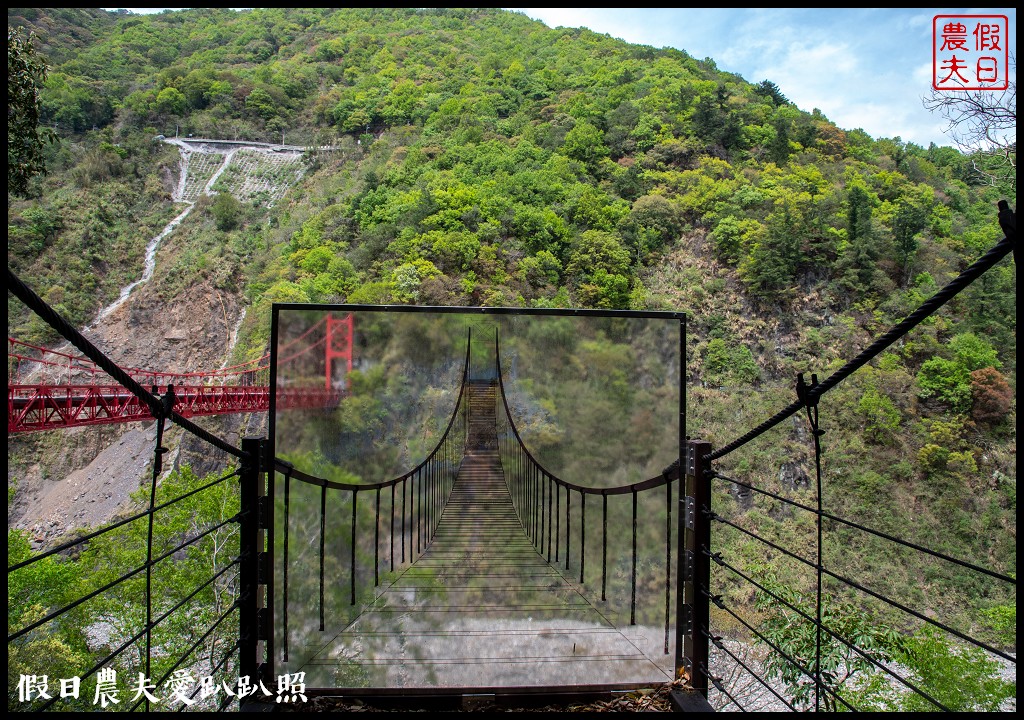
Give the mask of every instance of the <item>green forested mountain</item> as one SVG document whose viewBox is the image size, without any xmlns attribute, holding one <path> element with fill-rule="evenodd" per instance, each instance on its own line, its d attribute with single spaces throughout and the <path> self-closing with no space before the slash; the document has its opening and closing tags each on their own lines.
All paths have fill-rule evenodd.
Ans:
<svg viewBox="0 0 1024 720">
<path fill-rule="evenodd" d="M 307 182 L 261 227 L 265 214 L 251 207 L 227 244 L 271 246 L 260 272 L 242 257 L 209 259 L 237 264 L 218 273 L 225 281 L 278 299 L 614 307 L 699 307 L 684 278 L 667 278 L 665 260 L 680 250 L 701 258 L 700 287 L 715 277 L 752 305 L 769 312 L 817 293 L 816 312 L 831 307 L 862 323 L 868 315 L 901 313 L 997 236 L 993 207 L 998 194 L 972 186 L 971 164 L 950 148 L 928 148 L 838 128 L 819 113 L 809 114 L 789 104 L 770 80 L 754 85 L 678 51 L 631 45 L 583 30 L 552 30 L 521 15 L 495 10 L 270 9 L 239 12 L 213 9 L 139 16 L 80 10 L 12 10 L 8 21 L 34 30 L 51 67 L 42 100 L 42 120 L 67 138 L 51 150 L 51 173 L 37 200 L 12 206 L 12 262 L 30 277 L 48 272 L 34 264 L 75 238 L 87 248 L 95 244 L 87 219 L 72 211 L 83 197 L 105 227 L 114 225 L 135 201 L 158 214 L 160 186 L 151 175 L 171 157 L 148 141 L 158 133 L 334 145 L 343 150 L 310 156 Z M 1010 352 L 1005 305 L 988 302 L 970 321 Z M 121 262 L 137 265 L 130 233 L 118 258 L 82 258 L 77 267 L 100 285 Z M 77 320 L 85 320 L 96 298 L 69 297 L 64 304 Z M 110 233 L 94 250 L 107 254 Z M 90 200 L 109 196 L 110 207 Z"/>
<path fill-rule="evenodd" d="M 754 83 L 676 50 L 633 45 L 582 29 L 551 29 L 522 15 L 495 9 L 199 9 L 142 16 L 96 10 L 9 9 L 9 26 L 30 29 L 50 70 L 41 95 L 41 122 L 60 138 L 46 147 L 47 173 L 31 182 L 29 196 L 8 198 L 9 267 L 80 327 L 140 273 L 146 243 L 181 210 L 172 200 L 180 156 L 156 135 L 238 139 L 319 147 L 305 154 L 303 176 L 278 202 L 203 197 L 180 231 L 175 256 L 156 268 L 151 290 L 166 304 L 182 303 L 196 286 L 234 298 L 248 310 L 234 358 L 251 359 L 266 351 L 272 301 L 671 309 L 688 311 L 692 434 L 724 444 L 791 401 L 797 371 L 826 375 L 903 317 L 1001 238 L 995 201 L 1017 197 L 986 183 L 971 160 L 954 149 L 873 137 L 792 105 L 769 79 Z M 1015 574 L 1015 266 L 1005 260 L 941 313 L 830 397 L 827 422 L 838 433 L 857 433 L 828 457 L 842 511 L 895 532 L 911 514 L 921 522 L 917 537 Z M 963 585 L 955 574 L 928 581 L 957 591 L 917 599 L 961 617 L 993 642 L 1016 643 L 1002 623 L 1016 599 Z M 54 341 L 53 333 L 9 298 L 9 334 L 32 342 Z M 883 556 L 874 570 L 902 587 L 920 586 L 927 571 Z M 773 484 L 798 431 L 777 446 L 734 464 L 764 463 Z"/>
</svg>

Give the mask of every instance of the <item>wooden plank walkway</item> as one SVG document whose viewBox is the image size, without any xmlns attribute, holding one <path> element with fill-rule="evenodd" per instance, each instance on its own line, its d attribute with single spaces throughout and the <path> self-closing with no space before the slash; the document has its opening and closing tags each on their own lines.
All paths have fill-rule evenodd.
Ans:
<svg viewBox="0 0 1024 720">
<path fill-rule="evenodd" d="M 421 556 L 378 596 L 377 601 L 298 669 L 305 672 L 307 687 L 345 687 L 345 678 L 359 677 L 361 686 L 373 688 L 481 688 L 610 685 L 632 686 L 672 680 L 671 657 L 647 648 L 643 628 L 617 629 L 537 552 L 518 519 L 502 473 L 495 434 L 493 385 L 489 391 L 477 387 L 470 397 L 470 445 L 434 535 Z"/>
</svg>

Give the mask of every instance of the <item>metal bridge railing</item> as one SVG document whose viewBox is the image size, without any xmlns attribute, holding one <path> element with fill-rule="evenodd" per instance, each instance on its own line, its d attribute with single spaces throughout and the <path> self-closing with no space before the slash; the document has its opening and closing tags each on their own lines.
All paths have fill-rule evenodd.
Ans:
<svg viewBox="0 0 1024 720">
<path fill-rule="evenodd" d="M 224 709 L 244 696 L 238 673 L 239 631 L 229 620 L 240 609 L 239 567 L 252 560 L 242 551 L 236 526 L 248 518 L 238 507 L 238 479 L 255 459 L 174 412 L 172 393 L 161 397 L 149 392 L 81 335 L 8 269 L 9 290 L 101 369 L 148 407 L 157 420 L 151 479 L 145 509 L 34 555 L 23 540 L 8 565 L 9 600 L 19 606 L 9 608 L 8 639 L 9 668 L 19 667 L 18 698 L 9 687 L 10 710 L 88 709 L 88 680 L 95 676 L 95 703 L 116 705 L 120 709 Z M 195 477 L 173 498 L 160 497 L 163 485 L 164 431 L 168 419 L 229 458 L 224 475 L 204 481 Z M 32 664 L 56 662 L 73 677 L 60 678 Z M 174 514 L 183 524 L 172 529 L 164 521 Z M 95 563 L 85 573 L 76 570 L 87 559 Z"/>
<path fill-rule="evenodd" d="M 779 705 L 792 710 L 859 710 L 853 694 L 845 693 L 840 674 L 851 667 L 872 668 L 897 692 L 913 694 L 930 709 L 945 711 L 952 709 L 916 681 L 878 646 L 862 624 L 853 636 L 835 611 L 837 595 L 859 595 L 858 605 L 876 607 L 878 611 L 946 634 L 1015 666 L 1016 656 L 912 606 L 889 591 L 877 590 L 879 577 L 864 581 L 835 566 L 835 556 L 826 559 L 826 537 L 844 532 L 882 544 L 892 553 L 905 551 L 925 556 L 937 565 L 951 565 L 1015 592 L 1016 576 L 987 568 L 973 559 L 963 559 L 841 515 L 827 508 L 823 491 L 824 425 L 819 416 L 826 394 L 930 316 L 1015 249 L 1015 218 L 1004 201 L 1000 203 L 1000 223 L 1007 236 L 915 311 L 823 382 L 813 374 L 809 383 L 800 374 L 796 386 L 797 400 L 748 432 L 713 452 L 710 443 L 696 440 L 688 442 L 687 484 L 696 494 L 697 582 L 702 607 L 697 610 L 697 644 L 701 649 L 694 684 L 706 696 L 711 685 L 740 710 L 748 709 L 734 686 L 721 680 L 727 669 L 710 665 L 707 648 L 712 645 L 761 687 L 761 694 L 771 693 Z M 750 444 L 798 413 L 805 416 L 815 475 L 810 480 L 811 502 L 801 502 L 716 469 L 715 462 Z M 808 544 L 776 540 L 712 506 L 712 495 L 725 493 L 729 486 L 745 495 L 769 499 L 790 525 L 800 522 L 799 514 L 805 514 L 813 524 L 813 540 Z M 811 586 L 795 590 L 777 582 L 767 567 L 748 568 L 743 558 L 729 557 L 715 548 L 715 537 L 724 529 L 738 534 L 766 553 L 805 569 Z M 729 632 L 712 626 L 711 605 L 720 621 L 742 628 L 769 648 L 777 667 L 790 667 L 775 673 L 804 688 L 798 698 L 779 692 L 779 683 L 766 676 L 765 665 L 747 662 L 721 638 Z M 726 600 L 727 589 L 745 586 L 760 597 L 766 612 L 781 613 L 793 627 L 806 626 L 802 643 L 777 643 L 756 619 L 748 618 Z M 837 669 L 826 656 L 826 647 L 839 648 L 848 667 Z M 881 496 L 875 502 L 889 502 Z"/>
<path fill-rule="evenodd" d="M 103 382 L 105 374 L 97 364 L 87 358 L 31 344 L 8 337 L 8 383 L 20 376 L 45 375 L 49 385 L 88 386 Z M 269 354 L 255 360 L 207 372 L 173 373 L 147 370 L 138 368 L 120 368 L 143 386 L 165 386 L 169 384 L 213 387 L 229 385 L 267 385 L 269 370 Z"/>
</svg>

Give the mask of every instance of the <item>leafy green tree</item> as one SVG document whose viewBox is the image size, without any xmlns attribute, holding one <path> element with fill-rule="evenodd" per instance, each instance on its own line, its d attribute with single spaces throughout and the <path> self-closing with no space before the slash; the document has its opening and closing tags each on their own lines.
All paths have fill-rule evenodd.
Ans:
<svg viewBox="0 0 1024 720">
<path fill-rule="evenodd" d="M 760 372 L 749 348 L 740 343 L 735 343 L 730 346 L 723 338 L 712 338 L 708 343 L 704 353 L 704 365 L 702 373 L 705 381 L 711 385 L 723 385 L 727 383 L 733 383 L 740 386 L 748 386 L 760 379 Z"/>
<path fill-rule="evenodd" d="M 848 190 L 847 205 L 847 236 L 850 244 L 856 244 L 860 241 L 865 241 L 873 235 L 872 216 L 873 202 L 867 190 L 862 185 L 856 184 Z"/>
<path fill-rule="evenodd" d="M 704 365 L 702 374 L 706 383 L 713 385 L 720 385 L 729 365 L 729 355 L 727 346 L 723 338 L 714 338 L 709 341 L 704 353 Z"/>
<path fill-rule="evenodd" d="M 156 96 L 155 103 L 157 112 L 164 115 L 183 115 L 187 108 L 188 102 L 185 96 L 181 91 L 174 87 L 168 87 L 161 90 Z"/>
<path fill-rule="evenodd" d="M 623 274 L 611 273 L 600 267 L 579 285 L 577 294 L 581 303 L 586 307 L 617 309 L 626 309 L 629 303 L 631 282 L 630 278 Z"/>
<path fill-rule="evenodd" d="M 268 91 L 260 87 L 256 87 L 250 92 L 245 101 L 246 108 L 265 120 L 268 120 L 273 117 L 278 113 L 278 108 L 274 99 Z"/>
<path fill-rule="evenodd" d="M 630 260 L 629 253 L 614 233 L 598 230 L 587 230 L 579 235 L 574 242 L 566 268 L 567 273 L 572 277 L 585 279 L 590 277 L 600 269 L 610 274 L 627 274 Z"/>
<path fill-rule="evenodd" d="M 731 355 L 731 375 L 734 382 L 741 387 L 751 386 L 761 379 L 761 372 L 749 347 L 741 343 L 736 343 L 733 348 Z"/>
<path fill-rule="evenodd" d="M 54 208 L 39 206 L 26 208 L 21 217 L 28 222 L 32 233 L 36 240 L 41 246 L 54 240 L 64 226 L 64 220 Z"/>
<path fill-rule="evenodd" d="M 56 141 L 52 131 L 38 126 L 40 109 L 39 94 L 48 72 L 46 64 L 35 52 L 32 33 L 26 34 L 23 29 L 8 27 L 8 189 L 11 194 L 22 196 L 28 195 L 28 184 L 31 178 L 46 171 L 43 153 L 44 143 Z"/>
<path fill-rule="evenodd" d="M 157 488 L 157 504 L 197 491 L 154 515 L 153 553 L 156 558 L 216 525 L 225 524 L 154 565 L 152 576 L 153 618 L 158 618 L 181 603 L 165 620 L 153 628 L 153 663 L 150 679 L 154 682 L 177 661 L 186 656 L 193 675 L 214 674 L 214 668 L 236 646 L 237 625 L 227 621 L 201 641 L 201 637 L 233 606 L 237 597 L 236 574 L 230 571 L 239 553 L 237 525 L 226 521 L 238 515 L 238 484 L 226 481 L 198 490 L 221 476 L 200 477 L 185 466 L 166 477 Z M 146 575 L 137 573 L 9 645 L 9 708 L 25 710 L 24 704 L 16 705 L 18 674 L 49 675 L 51 692 L 58 678 L 78 677 L 100 657 L 119 647 L 146 626 Z M 148 524 L 143 517 L 92 538 L 72 559 L 56 554 L 8 575 L 9 631 L 16 630 L 54 610 L 107 585 L 145 564 Z M 145 669 L 144 641 L 137 640 L 109 664 L 120 676 L 134 678 Z M 9 563 L 16 563 L 33 555 L 23 531 L 11 530 L 8 536 Z M 150 488 L 144 487 L 131 496 L 135 507 L 148 505 Z M 232 683 L 230 661 L 217 678 Z M 206 583 L 222 569 L 228 570 L 217 581 Z M 76 706 L 65 699 L 59 707 L 72 709 Z M 94 630 L 87 647 L 85 634 L 86 628 Z M 105 637 L 101 648 L 94 647 L 100 637 Z"/>
<path fill-rule="evenodd" d="M 153 629 L 153 663 L 151 680 L 155 681 L 197 642 L 197 650 L 188 658 L 196 674 L 210 674 L 237 640 L 237 626 L 227 622 L 200 643 L 201 636 L 233 605 L 237 597 L 236 578 L 230 571 L 218 581 L 202 586 L 212 576 L 235 563 L 239 549 L 237 524 L 228 523 L 154 566 L 152 577 L 153 617 L 159 617 L 180 602 L 185 603 Z M 189 539 L 237 515 L 239 499 L 238 483 L 222 482 L 166 507 L 153 517 L 153 556 L 159 557 Z M 76 562 L 88 579 L 85 588 L 101 587 L 145 563 L 148 523 L 139 519 L 92 539 Z M 89 609 L 109 625 L 111 647 L 117 647 L 146 625 L 146 577 L 139 573 L 98 596 Z M 219 478 L 220 472 L 207 477 L 198 476 L 186 465 L 162 480 L 157 490 L 157 503 L 182 496 Z M 118 657 L 118 674 L 134 678 L 146 668 L 142 645 L 136 645 L 136 652 L 126 652 Z M 139 506 L 149 502 L 149 487 L 143 487 L 131 498 Z M 191 592 L 198 591 L 192 599 L 186 599 Z M 230 665 L 220 672 L 228 674 Z"/>
<path fill-rule="evenodd" d="M 645 151 L 650 150 L 661 142 L 672 139 L 669 130 L 661 120 L 653 114 L 645 112 L 641 114 L 629 136 L 636 150 Z"/>
<path fill-rule="evenodd" d="M 928 443 L 920 448 L 917 455 L 918 464 L 927 475 L 945 470 L 951 454 L 949 448 L 933 443 Z"/>
<path fill-rule="evenodd" d="M 804 228 L 804 220 L 799 198 L 795 193 L 787 192 L 778 198 L 774 209 L 767 219 L 765 231 L 754 243 L 739 267 L 740 275 L 752 293 L 763 296 L 772 296 L 792 290 L 798 269 L 804 258 L 802 251 Z"/>
<path fill-rule="evenodd" d="M 469 269 L 481 250 L 481 244 L 478 237 L 475 233 L 464 231 L 449 232 L 443 231 L 432 231 L 423 236 L 428 242 L 432 240 L 432 256 L 436 258 L 440 269 L 449 274 L 461 272 Z"/>
<path fill-rule="evenodd" d="M 847 242 L 837 267 L 840 274 L 840 281 L 846 290 L 861 294 L 867 294 L 880 291 L 886 278 L 878 266 L 881 249 L 872 218 L 875 200 L 864 186 L 858 182 L 849 187 L 847 198 Z"/>
<path fill-rule="evenodd" d="M 1003 364 L 999 361 L 997 351 L 989 342 L 975 334 L 969 332 L 955 335 L 950 341 L 949 346 L 956 360 L 970 371 L 991 367 L 997 369 L 1001 368 Z"/>
<path fill-rule="evenodd" d="M 542 287 L 546 285 L 557 286 L 562 270 L 561 264 L 553 254 L 546 250 L 540 250 L 534 255 L 523 258 L 519 265 L 519 272 L 522 279 L 534 287 Z"/>
<path fill-rule="evenodd" d="M 701 96 L 696 104 L 692 118 L 696 135 L 701 139 L 710 144 L 717 144 L 727 150 L 738 147 L 742 138 L 741 125 L 738 117 L 726 106 L 730 94 L 724 85 L 719 84 L 714 95 L 706 94 Z"/>
<path fill-rule="evenodd" d="M 380 110 L 382 118 L 388 124 L 410 123 L 417 115 L 422 103 L 422 90 L 414 81 L 407 79 L 403 79 L 395 83 L 383 103 Z"/>
<path fill-rule="evenodd" d="M 71 677 L 83 670 L 86 660 L 87 652 L 78 631 L 80 626 L 76 617 L 66 616 L 48 623 L 8 644 L 8 706 L 10 711 L 25 711 L 32 707 L 20 701 L 17 690 L 20 675 L 48 675 L 52 678 Z M 58 556 L 51 556 L 8 575 L 8 632 L 12 633 L 45 617 L 47 613 L 75 599 L 75 593 L 82 579 L 81 570 L 76 564 L 64 561 Z M 29 559 L 33 554 L 26 531 L 8 529 L 8 564 L 12 565 Z"/>
<path fill-rule="evenodd" d="M 420 299 L 421 284 L 425 281 L 442 275 L 441 271 L 430 261 L 423 259 L 418 259 L 412 262 L 402 264 L 392 272 L 389 285 L 395 298 L 402 302 L 415 303 Z"/>
<path fill-rule="evenodd" d="M 224 192 L 219 192 L 210 207 L 212 213 L 214 217 L 217 229 L 223 231 L 228 231 L 234 229 L 239 225 L 242 213 L 242 207 L 240 202 L 230 193 Z"/>
<path fill-rule="evenodd" d="M 322 273 L 326 271 L 334 256 L 330 248 L 326 246 L 318 246 L 309 251 L 302 260 L 300 266 L 304 273 L 315 275 Z"/>
<path fill-rule="evenodd" d="M 785 105 L 789 103 L 788 99 L 781 91 L 775 83 L 766 78 L 754 87 L 754 92 L 758 95 L 769 98 L 777 106 Z"/>
<path fill-rule="evenodd" d="M 922 692 L 933 698 L 950 712 L 997 712 L 1007 710 L 1006 703 L 1016 698 L 1016 684 L 1000 677 L 1000 664 L 980 648 L 970 645 L 955 645 L 937 630 L 929 626 L 900 642 L 893 654 L 893 658 L 900 666 L 909 670 L 906 679 Z M 932 712 L 940 710 L 931 700 L 900 683 L 889 682 L 883 674 L 877 672 L 870 680 L 859 684 L 858 692 L 851 696 L 854 706 L 863 711 L 914 712 Z"/>
<path fill-rule="evenodd" d="M 1015 683 L 1003 680 L 999 675 L 1000 665 L 980 648 L 969 645 L 957 647 L 941 636 L 937 630 L 928 628 L 904 643 L 896 659 L 912 669 L 923 690 L 954 712 L 994 712 L 1002 710 L 1004 702 L 1017 696 Z M 936 708 L 918 693 L 907 692 L 900 704 L 900 710 L 906 712 L 932 711 Z"/>
<path fill-rule="evenodd" d="M 110 122 L 114 115 L 114 108 L 107 97 L 102 83 L 60 72 L 53 72 L 48 77 L 40 100 L 40 113 L 42 122 L 51 123 L 65 129 L 77 132 L 103 126 Z"/>
<path fill-rule="evenodd" d="M 881 138 L 876 141 L 876 146 L 883 154 L 888 155 L 893 162 L 897 170 L 902 170 L 905 161 L 908 155 L 908 143 L 902 140 L 900 136 L 896 136 L 892 138 Z"/>
<path fill-rule="evenodd" d="M 632 132 L 635 127 L 640 116 L 640 112 L 634 104 L 628 101 L 623 101 L 622 103 L 607 113 L 606 120 L 607 129 L 605 136 L 612 158 L 618 158 L 629 154 L 636 149 L 636 142 L 632 137 Z"/>
<path fill-rule="evenodd" d="M 277 281 L 264 291 L 261 300 L 269 304 L 274 302 L 285 303 L 289 302 L 300 303 L 309 303 L 311 300 L 306 291 L 294 282 L 282 279 Z"/>
<path fill-rule="evenodd" d="M 714 244 L 716 252 L 719 258 L 727 262 L 737 263 L 740 258 L 745 256 L 763 237 L 765 229 L 761 222 L 755 219 L 727 215 L 721 219 L 716 227 L 709 235 Z"/>
<path fill-rule="evenodd" d="M 769 158 L 778 165 L 783 165 L 788 161 L 791 151 L 789 133 L 789 127 L 790 123 L 788 119 L 780 114 L 776 114 L 772 122 L 772 126 L 775 132 L 768 147 Z"/>
<path fill-rule="evenodd" d="M 638 256 L 659 250 L 664 245 L 676 239 L 682 228 L 680 213 L 674 204 L 661 195 L 645 195 L 635 201 L 630 212 L 630 220 L 635 224 L 637 236 L 637 252 Z"/>
<path fill-rule="evenodd" d="M 991 626 L 997 642 L 1003 647 L 1014 647 L 1016 643 L 1016 607 L 1015 602 L 996 605 L 982 610 L 982 615 L 987 619 Z"/>
<path fill-rule="evenodd" d="M 598 128 L 586 121 L 580 121 L 566 134 L 563 144 L 563 151 L 569 157 L 591 165 L 595 164 L 602 158 L 607 156 L 609 152 L 608 147 L 604 145 L 604 139 L 603 134 Z"/>
<path fill-rule="evenodd" d="M 893 240 L 898 260 L 902 269 L 902 283 L 905 284 L 909 278 L 911 263 L 918 249 L 919 244 L 918 235 L 925 227 L 928 219 L 928 211 L 919 204 L 905 197 L 900 200 L 893 222 Z"/>
<path fill-rule="evenodd" d="M 796 705 L 803 709 L 814 709 L 816 689 L 813 673 L 819 670 L 824 687 L 818 698 L 824 710 L 832 712 L 846 707 L 835 697 L 846 695 L 859 676 L 873 674 L 875 667 L 873 662 L 890 662 L 899 646 L 899 637 L 896 632 L 877 623 L 861 610 L 827 596 L 821 598 L 820 668 L 817 664 L 818 632 L 809 618 L 815 618 L 815 597 L 795 591 L 770 574 L 763 579 L 762 585 L 770 592 L 759 590 L 754 601 L 765 617 L 759 630 L 772 645 L 766 660 L 766 675 L 782 682 Z M 861 652 L 856 651 L 835 635 L 858 647 Z"/>
</svg>

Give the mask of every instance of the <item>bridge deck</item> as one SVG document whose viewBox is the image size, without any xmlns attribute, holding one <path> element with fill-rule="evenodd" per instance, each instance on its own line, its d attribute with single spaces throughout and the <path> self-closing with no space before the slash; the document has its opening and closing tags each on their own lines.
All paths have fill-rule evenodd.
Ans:
<svg viewBox="0 0 1024 720">
<path fill-rule="evenodd" d="M 376 603 L 313 655 L 303 667 L 308 687 L 345 687 L 345 678 L 359 677 L 365 687 L 386 688 L 534 687 L 662 683 L 672 679 L 672 659 L 658 646 L 658 633 L 650 628 L 617 629 L 537 552 L 519 521 L 503 476 L 495 442 L 493 417 L 469 431 L 490 427 L 490 438 L 475 437 L 477 449 L 467 452 L 435 533 L 422 555 L 379 595 Z"/>
</svg>

